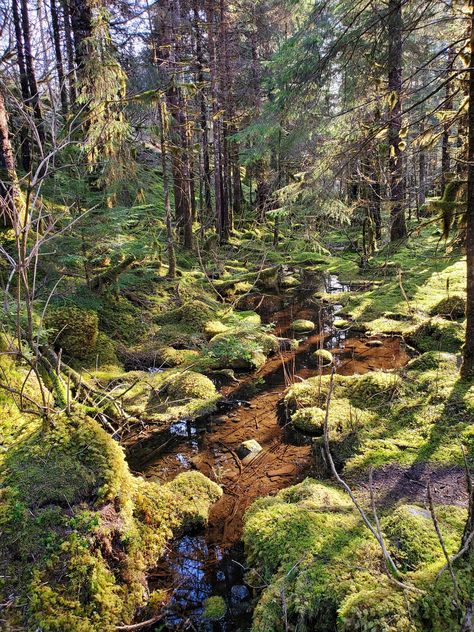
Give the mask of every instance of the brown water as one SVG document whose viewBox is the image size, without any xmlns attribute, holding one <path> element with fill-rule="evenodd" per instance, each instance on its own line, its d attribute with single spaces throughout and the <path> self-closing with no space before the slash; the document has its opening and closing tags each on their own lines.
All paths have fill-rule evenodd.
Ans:
<svg viewBox="0 0 474 632">
<path fill-rule="evenodd" d="M 277 336 L 293 337 L 291 322 L 299 317 L 317 322 L 317 329 L 307 336 L 303 336 L 297 349 L 283 352 L 269 359 L 262 369 L 252 374 L 239 376 L 239 382 L 220 388 L 227 402 L 223 410 L 199 422 L 179 421 L 173 424 L 166 436 L 151 437 L 134 446 L 129 457 L 132 468 L 143 475 L 163 482 L 171 479 L 182 471 L 196 469 L 221 485 L 224 492 L 222 498 L 212 507 L 206 532 L 178 538 L 164 559 L 150 577 L 152 586 L 168 588 L 170 596 L 164 620 L 168 630 L 245 630 L 249 628 L 251 615 L 251 592 L 244 582 L 244 560 L 240 541 L 244 512 L 255 499 L 272 494 L 301 480 L 311 473 L 311 441 L 295 431 L 286 422 L 282 410 L 282 399 L 289 384 L 321 373 L 321 369 L 311 364 L 311 353 L 318 348 L 329 348 L 334 355 L 338 373 L 346 375 L 403 366 L 409 358 L 401 338 L 380 337 L 381 346 L 372 346 L 369 336 L 348 336 L 347 332 L 335 329 L 332 323 L 341 306 L 327 305 L 311 297 L 319 288 L 334 293 L 350 289 L 339 284 L 335 277 L 327 277 L 324 289 L 313 278 L 304 293 L 282 296 L 250 296 L 264 321 L 274 323 Z M 211 624 L 201 619 L 203 601 L 214 593 L 223 596 L 228 604 L 228 611 L 224 622 Z M 263 450 L 248 463 L 240 461 L 237 451 L 241 443 L 249 439 L 256 439 Z"/>
</svg>

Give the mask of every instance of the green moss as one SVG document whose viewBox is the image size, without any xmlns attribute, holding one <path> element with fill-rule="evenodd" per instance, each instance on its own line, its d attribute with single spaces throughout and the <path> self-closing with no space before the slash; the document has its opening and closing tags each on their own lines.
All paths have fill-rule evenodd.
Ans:
<svg viewBox="0 0 474 632">
<path fill-rule="evenodd" d="M 323 433 L 325 416 L 325 411 L 318 407 L 311 407 L 307 408 L 302 408 L 298 410 L 292 415 L 291 420 L 295 428 L 296 428 L 302 432 L 313 435 L 320 435 Z"/>
<path fill-rule="evenodd" d="M 466 310 L 466 300 L 463 296 L 457 295 L 453 295 L 443 299 L 433 306 L 430 312 L 432 316 L 439 316 L 456 320 L 464 317 Z"/>
<path fill-rule="evenodd" d="M 297 319 L 291 323 L 291 328 L 297 333 L 306 333 L 311 331 L 315 329 L 315 325 L 312 321 L 303 319 Z"/>
<path fill-rule="evenodd" d="M 254 368 L 260 368 L 264 363 L 268 354 L 277 351 L 279 347 L 277 338 L 269 334 L 263 333 L 258 330 L 252 328 L 228 333 L 218 334 L 211 339 L 209 346 L 211 355 L 216 361 L 218 365 L 237 369 Z"/>
<path fill-rule="evenodd" d="M 46 632 L 78 632 L 113 631 L 116 625 L 131 622 L 137 610 L 146 604 L 145 572 L 163 551 L 167 541 L 180 529 L 205 524 L 210 506 L 222 493 L 218 486 L 197 472 L 187 473 L 162 486 L 133 477 L 129 472 L 121 447 L 90 418 L 55 416 L 53 429 L 45 434 L 34 426 L 8 451 L 1 463 L 0 524 L 0 563 L 4 577 L 0 590 L 2 599 L 13 596 L 20 608 L 13 607 L 4 614 L 7 627 L 11 624 L 22 629 L 40 629 Z M 0 402 L 3 430 L 5 406 Z"/>
<path fill-rule="evenodd" d="M 460 350 L 464 340 L 465 331 L 463 325 L 457 322 L 448 320 L 438 317 L 433 317 L 405 334 L 406 340 L 421 352 L 432 351 L 437 351 L 454 353 Z"/>
<path fill-rule="evenodd" d="M 312 353 L 312 359 L 317 365 L 321 365 L 325 366 L 333 364 L 334 359 L 332 353 L 328 350 L 324 349 L 319 349 Z"/>
<path fill-rule="evenodd" d="M 179 323 L 188 327 L 196 331 L 202 331 L 206 323 L 214 318 L 214 310 L 208 305 L 202 301 L 198 300 L 191 300 L 174 309 L 168 310 L 155 318 L 158 324 L 174 324 Z"/>
<path fill-rule="evenodd" d="M 204 618 L 208 619 L 212 621 L 217 621 L 221 619 L 225 616 L 226 610 L 226 605 L 225 601 L 222 597 L 218 596 L 211 596 L 205 600 L 204 605 L 204 610 L 203 614 Z"/>
<path fill-rule="evenodd" d="M 433 562 L 442 557 L 442 549 L 429 511 L 420 507 L 409 505 L 402 505 L 382 521 L 383 530 L 387 537 L 390 549 L 399 567 L 404 570 L 415 570 L 422 566 Z M 450 555 L 456 552 L 459 548 L 459 535 L 462 531 L 466 513 L 464 509 L 455 507 L 445 508 L 437 507 L 436 512 L 437 519 L 448 551 Z"/>
<path fill-rule="evenodd" d="M 211 380 L 202 374 L 191 371 L 186 371 L 177 374 L 170 380 L 166 387 L 166 392 L 171 398 L 176 400 L 197 399 L 206 399 L 213 398 L 216 394 L 216 390 L 215 386 Z"/>
<path fill-rule="evenodd" d="M 93 353 L 98 339 L 98 318 L 96 313 L 88 310 L 84 310 L 74 306 L 64 306 L 64 307 L 52 309 L 45 320 L 45 325 L 50 332 L 50 339 L 57 348 L 61 348 L 67 356 L 80 359 L 85 358 Z"/>
</svg>

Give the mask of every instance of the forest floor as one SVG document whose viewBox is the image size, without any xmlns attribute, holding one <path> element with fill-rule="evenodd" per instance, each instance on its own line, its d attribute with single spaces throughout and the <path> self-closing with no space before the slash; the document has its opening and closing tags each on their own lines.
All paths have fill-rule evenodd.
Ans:
<svg viewBox="0 0 474 632">
<path fill-rule="evenodd" d="M 337 467 L 365 507 L 370 509 L 369 470 L 373 469 L 373 498 L 395 549 L 407 571 L 425 573 L 421 579 L 410 575 L 409 581 L 429 582 L 444 560 L 437 541 L 412 505 L 424 506 L 429 482 L 449 552 L 457 550 L 467 502 L 462 444 L 470 464 L 474 450 L 474 387 L 459 380 L 458 371 L 464 328 L 464 258 L 455 248 L 447 252 L 430 226 L 394 250 L 385 246 L 362 270 L 348 240 L 339 233 L 327 237 L 328 250 L 286 238 L 276 250 L 270 233 L 255 228 L 235 234 L 222 253 L 211 248 L 204 257 L 180 256 L 177 281 L 166 280 L 166 267 L 160 262 L 134 265 L 102 292 L 93 292 L 73 282 L 53 301 L 47 329 L 64 351 L 64 359 L 81 372 L 85 384 L 117 398 L 128 417 L 108 430 L 125 447 L 130 470 L 146 478 L 131 476 L 116 445 L 94 422 L 79 431 L 74 420 L 72 444 L 66 437 L 67 420 L 62 418 L 50 440 L 41 446 L 38 424 L 27 415 L 12 415 L 13 401 L 8 396 L 0 401 L 3 410 L 4 452 L 0 462 L 4 484 L 11 488 L 5 505 L 6 545 L 15 549 L 19 521 L 28 514 L 21 551 L 7 559 L 7 569 L 22 561 L 22 571 L 11 592 L 28 603 L 27 616 L 47 629 L 57 617 L 73 631 L 78 620 L 108 630 L 122 622 L 146 618 L 150 611 L 137 591 L 153 558 L 169 551 L 149 576 L 169 629 L 185 629 L 187 619 L 207 630 L 206 599 L 224 596 L 227 624 L 247 629 L 252 608 L 250 592 L 236 605 L 231 588 L 265 584 L 254 615 L 254 630 L 280 631 L 283 607 L 292 621 L 313 620 L 317 612 L 349 609 L 344 621 L 351 628 L 355 610 L 347 605 L 349 596 L 358 600 L 365 580 L 346 568 L 342 559 L 365 568 L 390 595 L 394 616 L 404 620 L 398 594 L 385 585 L 380 561 L 349 502 L 334 489 L 322 448 L 322 425 L 331 371 L 313 354 L 326 349 L 337 370 L 330 412 L 330 448 Z M 336 576 L 312 580 L 312 597 L 303 590 L 306 574 L 313 572 L 305 560 L 323 543 L 307 537 L 333 531 L 345 546 L 326 544 L 327 564 L 352 579 L 335 589 Z M 65 564 L 84 571 L 86 550 L 91 553 L 88 563 L 107 585 L 105 598 L 70 602 L 85 581 L 84 574 L 59 589 L 56 584 Z M 67 476 L 67 513 L 53 539 L 38 539 L 37 533 L 66 509 L 57 494 Z M 235 556 L 250 572 L 237 574 L 223 551 L 243 537 L 248 561 Z M 407 513 L 417 519 L 410 529 L 428 553 L 422 555 L 408 536 L 397 532 Z M 248 460 L 238 452 L 243 441 L 255 439 L 263 450 Z M 17 382 L 27 373 L 10 360 L 3 367 Z M 163 518 L 143 499 L 174 506 Z M 22 461 L 43 474 L 37 479 L 19 474 Z M 41 470 L 46 454 L 59 453 L 56 467 Z M 448 603 L 440 621 L 459 616 Z M 133 593 L 127 610 L 113 601 Z M 70 452 L 76 439 L 84 449 L 78 456 Z M 82 555 L 78 555 L 70 538 L 80 538 Z M 119 507 L 111 522 L 103 508 Z M 189 533 L 189 524 L 206 527 L 195 535 Z M 310 321 L 306 331 L 297 331 L 300 321 Z M 286 598 L 276 598 L 284 582 Z M 182 499 L 180 511 L 169 498 Z M 341 512 L 341 521 L 333 524 L 334 512 Z M 125 570 L 136 563 L 139 573 Z M 151 543 L 153 528 L 159 537 Z"/>
</svg>

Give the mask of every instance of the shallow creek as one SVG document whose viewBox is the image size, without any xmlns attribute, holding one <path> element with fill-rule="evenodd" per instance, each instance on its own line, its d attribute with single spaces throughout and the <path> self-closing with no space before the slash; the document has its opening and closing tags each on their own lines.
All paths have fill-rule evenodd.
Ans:
<svg viewBox="0 0 474 632">
<path fill-rule="evenodd" d="M 313 277 L 305 280 L 306 287 L 295 294 L 269 295 L 251 295 L 245 308 L 258 310 L 263 322 L 274 324 L 274 334 L 292 338 L 291 322 L 296 319 L 309 319 L 318 325 L 310 335 L 299 337 L 300 343 L 297 349 L 282 352 L 270 358 L 260 370 L 251 374 L 238 375 L 238 382 L 221 387 L 226 402 L 218 412 L 199 422 L 178 421 L 172 425 L 167 435 L 148 438 L 130 451 L 129 460 L 133 470 L 146 477 L 165 482 L 185 470 L 197 469 L 223 487 L 224 494 L 211 510 L 208 527 L 204 533 L 188 534 L 174 541 L 163 559 L 149 576 L 151 588 L 167 588 L 170 596 L 164 619 L 165 629 L 172 630 L 233 631 L 250 629 L 252 589 L 245 584 L 245 562 L 241 537 L 244 511 L 256 498 L 273 494 L 311 475 L 311 441 L 286 424 L 282 403 L 285 389 L 293 382 L 320 374 L 321 370 L 310 363 L 311 354 L 318 348 L 330 349 L 334 355 L 338 373 L 346 375 L 403 366 L 408 360 L 407 352 L 400 338 L 382 337 L 379 346 L 371 346 L 369 337 L 350 335 L 332 324 L 341 306 L 322 302 L 314 297 L 318 292 L 338 293 L 358 289 L 342 285 L 334 275 Z M 209 623 L 202 619 L 203 603 L 210 595 L 221 595 L 228 605 L 225 619 L 218 623 Z M 264 448 L 257 456 L 244 465 L 235 452 L 240 444 L 247 439 L 254 439 Z"/>
</svg>

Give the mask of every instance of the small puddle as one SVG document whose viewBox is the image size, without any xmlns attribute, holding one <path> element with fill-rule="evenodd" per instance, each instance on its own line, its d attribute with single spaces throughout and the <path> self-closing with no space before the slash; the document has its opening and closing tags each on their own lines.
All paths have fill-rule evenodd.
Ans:
<svg viewBox="0 0 474 632">
<path fill-rule="evenodd" d="M 293 337 L 291 326 L 293 320 L 303 318 L 313 321 L 317 326 L 316 330 L 301 338 L 298 348 L 272 356 L 258 372 L 240 377 L 238 385 L 225 386 L 221 390 L 228 402 L 225 410 L 210 416 L 201 422 L 181 420 L 172 424 L 167 434 L 141 442 L 138 450 L 131 450 L 129 461 L 133 470 L 148 478 L 164 482 L 172 479 L 180 472 L 197 469 L 222 486 L 224 494 L 211 510 L 206 532 L 177 538 L 149 578 L 151 588 L 166 588 L 170 595 L 165 614 L 165 629 L 179 631 L 183 630 L 220 631 L 249 630 L 251 622 L 251 591 L 244 581 L 245 563 L 241 539 L 243 518 L 246 509 L 257 498 L 273 494 L 302 480 L 311 473 L 312 462 L 310 440 L 283 423 L 279 411 L 285 389 L 293 382 L 320 374 L 321 370 L 312 364 L 311 355 L 317 348 L 329 348 L 334 354 L 338 373 L 346 375 L 403 366 L 410 359 L 400 338 L 383 337 L 376 347 L 369 337 L 351 335 L 349 331 L 335 329 L 332 322 L 343 306 L 325 303 L 313 297 L 316 292 L 340 293 L 354 289 L 340 283 L 335 275 L 319 276 L 309 280 L 302 292 L 280 296 L 256 294 L 249 297 L 249 301 L 260 314 L 264 322 L 273 323 L 276 336 Z M 228 605 L 224 621 L 212 624 L 203 619 L 203 602 L 211 595 L 221 595 Z M 256 439 L 263 449 L 249 463 L 243 464 L 236 452 L 241 442 Z"/>
</svg>

